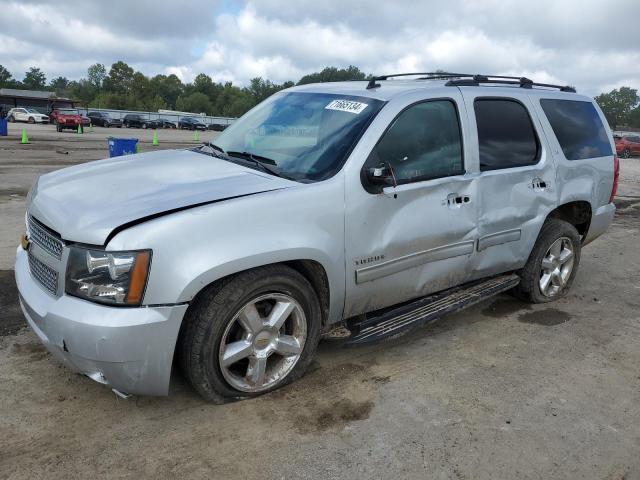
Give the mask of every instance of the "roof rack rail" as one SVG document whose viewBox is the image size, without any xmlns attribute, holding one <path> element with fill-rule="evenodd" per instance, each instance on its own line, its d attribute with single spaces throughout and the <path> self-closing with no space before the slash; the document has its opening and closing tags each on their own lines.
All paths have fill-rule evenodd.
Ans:
<svg viewBox="0 0 640 480">
<path fill-rule="evenodd" d="M 553 88 L 565 92 L 577 93 L 575 87 L 566 85 L 558 85 L 535 82 L 528 78 L 524 77 L 489 75 L 475 75 L 470 78 L 451 79 L 444 85 L 449 86 L 478 86 L 481 84 L 486 83 L 512 85 L 518 85 L 523 88 L 531 89 L 533 87 Z"/>
<path fill-rule="evenodd" d="M 417 72 L 415 73 L 405 73 L 393 74 L 378 76 L 374 76 L 369 79 L 369 82 L 366 88 L 369 89 L 380 87 L 377 81 L 382 80 L 386 80 L 389 78 L 395 77 L 412 76 L 422 75 L 426 77 L 419 78 L 419 80 L 436 79 L 463 78 L 461 77 L 473 77 L 473 74 L 466 74 L 443 72 Z"/>
<path fill-rule="evenodd" d="M 377 81 L 395 77 L 424 75 L 417 80 L 448 80 L 445 86 L 478 86 L 484 83 L 511 85 L 518 85 L 522 88 L 542 87 L 545 88 L 554 88 L 564 92 L 576 93 L 575 87 L 549 84 L 535 82 L 529 78 L 512 76 L 486 75 L 458 73 L 442 72 L 421 72 L 419 73 L 405 73 L 375 76 L 370 79 L 366 88 L 369 89 L 380 87 Z"/>
</svg>

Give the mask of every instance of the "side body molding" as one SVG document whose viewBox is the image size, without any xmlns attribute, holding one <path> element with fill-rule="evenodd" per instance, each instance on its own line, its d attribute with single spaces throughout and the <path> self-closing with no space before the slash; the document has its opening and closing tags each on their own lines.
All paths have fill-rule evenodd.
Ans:
<svg viewBox="0 0 640 480">
<path fill-rule="evenodd" d="M 486 235 L 478 239 L 478 251 L 483 251 L 489 247 L 506 243 L 510 242 L 519 241 L 521 237 L 521 229 L 512 229 L 504 231 Z"/>
<path fill-rule="evenodd" d="M 471 240 L 456 243 L 418 252 L 374 265 L 369 266 L 356 270 L 356 283 L 359 284 L 397 273 L 407 269 L 428 263 L 473 253 L 475 241 Z"/>
</svg>

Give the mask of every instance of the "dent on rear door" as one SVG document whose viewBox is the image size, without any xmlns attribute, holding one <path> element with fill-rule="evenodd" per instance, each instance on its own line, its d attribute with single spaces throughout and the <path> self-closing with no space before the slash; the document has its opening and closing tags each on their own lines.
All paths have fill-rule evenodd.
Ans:
<svg viewBox="0 0 640 480">
<path fill-rule="evenodd" d="M 479 212 L 479 232 L 478 251 L 473 277 L 478 278 L 519 268 L 525 264 L 534 245 L 542 225 L 548 214 L 557 204 L 557 192 L 555 168 L 555 162 L 544 131 L 531 101 L 528 97 L 518 96 L 517 100 L 527 108 L 540 144 L 540 154 L 538 163 L 534 165 L 496 170 L 482 171 L 479 180 L 480 199 Z M 474 99 L 484 95 L 469 95 L 468 100 L 468 108 L 472 113 Z M 477 143 L 477 129 L 475 115 L 473 119 L 474 135 Z M 504 96 L 505 100 L 513 97 Z"/>
</svg>

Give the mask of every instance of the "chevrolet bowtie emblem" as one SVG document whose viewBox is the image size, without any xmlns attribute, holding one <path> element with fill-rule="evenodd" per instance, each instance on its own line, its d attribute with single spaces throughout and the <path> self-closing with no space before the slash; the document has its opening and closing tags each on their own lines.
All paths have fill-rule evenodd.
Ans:
<svg viewBox="0 0 640 480">
<path fill-rule="evenodd" d="M 30 243 L 27 234 L 23 234 L 21 237 L 21 245 L 24 250 L 28 250 Z"/>
</svg>

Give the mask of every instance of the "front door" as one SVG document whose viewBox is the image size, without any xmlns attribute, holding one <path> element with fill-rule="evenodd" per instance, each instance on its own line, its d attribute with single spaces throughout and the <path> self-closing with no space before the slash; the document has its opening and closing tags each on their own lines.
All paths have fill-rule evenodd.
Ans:
<svg viewBox="0 0 640 480">
<path fill-rule="evenodd" d="M 371 148 L 362 170 L 380 166 L 392 172 L 396 185 L 378 188 L 368 182 L 364 174 L 356 181 L 352 181 L 356 170 L 347 171 L 345 233 L 347 300 L 345 306 L 346 318 L 418 297 L 462 283 L 469 277 L 469 266 L 474 255 L 476 238 L 477 204 L 476 173 L 466 173 L 462 132 L 466 125 L 461 95 L 452 91 L 450 98 L 418 100 L 411 104 L 390 104 L 385 107 L 370 130 L 379 131 L 388 125 Z"/>
<path fill-rule="evenodd" d="M 473 277 L 477 278 L 521 268 L 527 260 L 546 216 L 555 207 L 557 196 L 555 185 L 555 170 L 553 157 L 547 146 L 543 132 L 528 96 L 520 95 L 516 99 L 500 93 L 487 94 L 484 88 L 469 88 L 461 87 L 469 115 L 473 153 L 479 157 L 480 173 L 478 179 L 479 197 L 478 250 L 473 269 Z"/>
</svg>

